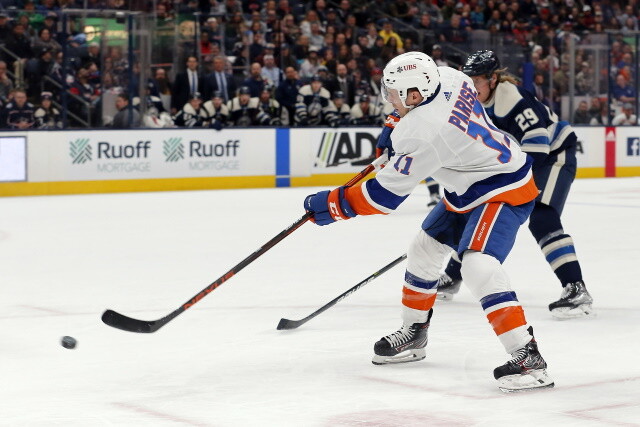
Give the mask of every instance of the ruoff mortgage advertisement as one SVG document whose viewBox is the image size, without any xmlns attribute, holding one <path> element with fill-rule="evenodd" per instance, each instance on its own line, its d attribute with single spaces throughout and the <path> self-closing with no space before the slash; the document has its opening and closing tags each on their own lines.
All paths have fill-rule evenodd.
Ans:
<svg viewBox="0 0 640 427">
<path fill-rule="evenodd" d="M 29 162 L 31 171 L 29 181 L 70 181 L 159 178 L 211 177 L 273 175 L 275 171 L 275 133 L 274 129 L 216 131 L 199 129 L 173 132 L 145 130 L 127 131 L 79 131 L 32 134 Z"/>
</svg>

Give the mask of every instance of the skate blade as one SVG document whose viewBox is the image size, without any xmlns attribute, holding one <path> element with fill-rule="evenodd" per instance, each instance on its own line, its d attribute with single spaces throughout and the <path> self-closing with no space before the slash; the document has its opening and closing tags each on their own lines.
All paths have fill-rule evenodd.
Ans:
<svg viewBox="0 0 640 427">
<path fill-rule="evenodd" d="M 505 393 L 509 393 L 526 392 L 548 388 L 552 388 L 556 385 L 544 369 L 542 370 L 534 370 L 522 375 L 511 375 L 503 377 L 497 380 L 498 382 L 498 388 Z"/>
<path fill-rule="evenodd" d="M 591 318 L 596 317 L 596 312 L 592 308 L 591 304 L 584 304 L 575 308 L 565 307 L 557 308 L 551 311 L 551 315 L 558 320 L 567 320 L 579 318 Z"/>
<path fill-rule="evenodd" d="M 400 353 L 395 356 L 388 356 L 374 355 L 372 362 L 375 365 L 395 364 L 402 363 L 413 362 L 423 360 L 426 356 L 426 351 L 423 347 L 422 349 L 413 349 L 406 352 Z"/>
<path fill-rule="evenodd" d="M 437 292 L 437 297 L 436 295 L 437 300 L 447 301 L 451 301 L 453 298 L 455 294 L 454 293 L 446 292 Z"/>
</svg>

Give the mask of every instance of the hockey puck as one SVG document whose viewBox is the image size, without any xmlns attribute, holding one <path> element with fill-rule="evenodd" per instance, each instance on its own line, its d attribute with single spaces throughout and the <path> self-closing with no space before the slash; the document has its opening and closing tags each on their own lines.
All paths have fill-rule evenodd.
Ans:
<svg viewBox="0 0 640 427">
<path fill-rule="evenodd" d="M 76 339 L 70 336 L 64 336 L 61 340 L 61 345 L 65 348 L 69 349 L 73 349 L 76 347 L 77 343 Z"/>
</svg>

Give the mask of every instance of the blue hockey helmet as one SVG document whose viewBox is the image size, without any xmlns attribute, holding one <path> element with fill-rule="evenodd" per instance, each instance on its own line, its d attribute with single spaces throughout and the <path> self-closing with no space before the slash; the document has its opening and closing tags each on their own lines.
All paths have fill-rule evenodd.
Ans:
<svg viewBox="0 0 640 427">
<path fill-rule="evenodd" d="M 489 76 L 500 68 L 500 62 L 496 54 L 490 50 L 480 50 L 470 55 L 463 67 L 462 71 L 469 76 L 475 76 L 484 75 Z"/>
</svg>

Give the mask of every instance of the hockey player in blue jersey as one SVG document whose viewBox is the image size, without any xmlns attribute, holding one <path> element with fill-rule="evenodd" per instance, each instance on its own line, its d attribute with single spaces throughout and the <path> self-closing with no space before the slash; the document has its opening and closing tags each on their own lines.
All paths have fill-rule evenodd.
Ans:
<svg viewBox="0 0 640 427">
<path fill-rule="evenodd" d="M 478 98 L 496 126 L 514 137 L 520 142 L 522 150 L 533 158 L 533 175 L 540 192 L 530 217 L 529 228 L 554 272 L 562 284 L 563 289 L 560 299 L 550 304 L 549 309 L 554 317 L 564 319 L 593 315 L 592 298 L 585 286 L 572 238 L 565 231 L 560 218 L 576 172 L 576 135 L 567 121 L 560 121 L 556 115 L 530 93 L 517 85 L 513 77 L 506 74 L 506 68 L 501 68 L 499 60 L 493 51 L 482 50 L 470 55 L 463 68 L 463 72 L 471 77 L 478 92 Z M 461 286 L 460 262 L 453 256 L 439 282 L 438 295 L 439 299 L 451 299 Z"/>
</svg>

